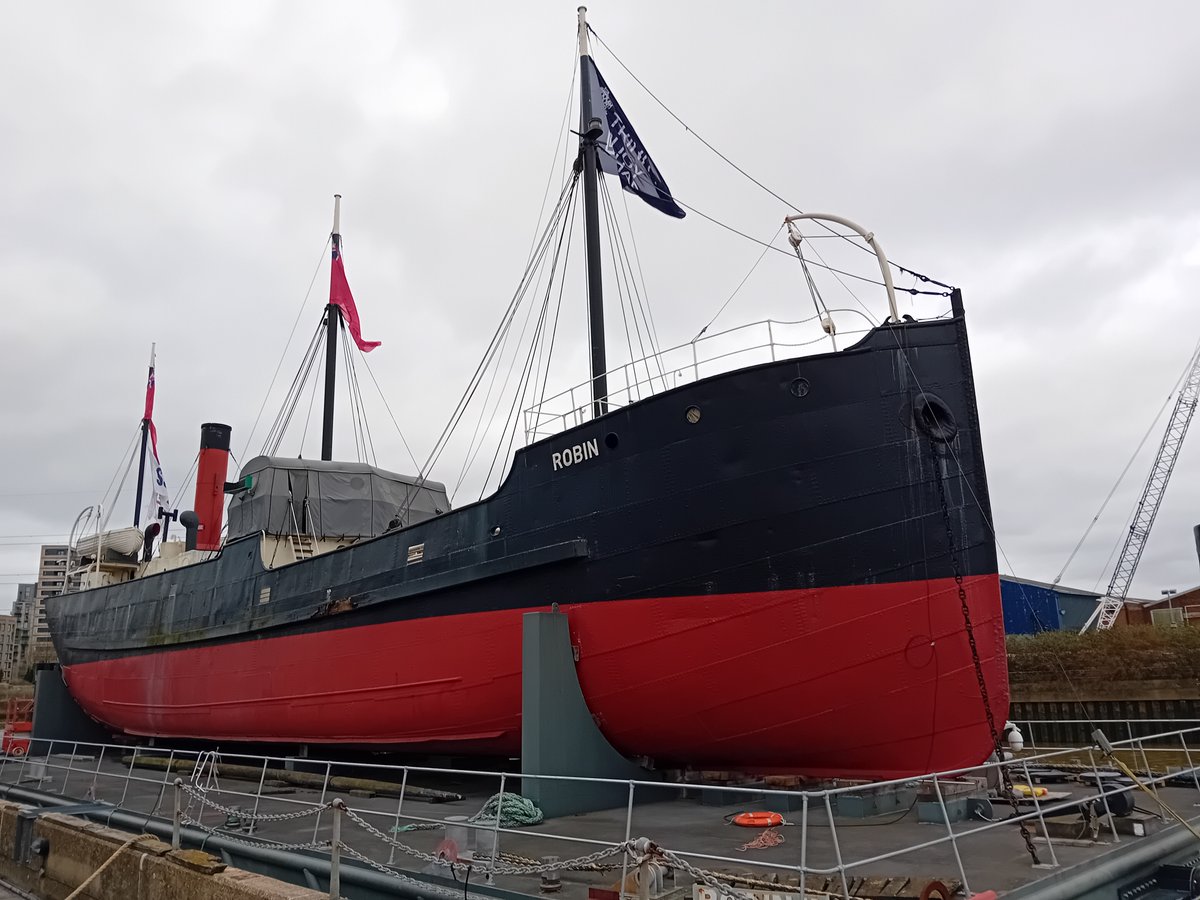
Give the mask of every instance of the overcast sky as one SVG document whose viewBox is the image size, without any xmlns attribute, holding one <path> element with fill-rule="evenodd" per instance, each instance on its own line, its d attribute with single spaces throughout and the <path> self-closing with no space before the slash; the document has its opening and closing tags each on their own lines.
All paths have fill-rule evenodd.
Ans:
<svg viewBox="0 0 1200 900">
<path fill-rule="evenodd" d="M 241 456 L 296 316 L 301 318 L 279 380 L 289 382 L 328 295 L 327 267 L 303 301 L 330 228 L 331 194 L 342 192 L 346 263 L 367 337 L 384 341 L 369 361 L 417 457 L 426 458 L 520 279 L 537 223 L 574 66 L 575 3 L 7 3 L 0 38 L 0 290 L 5 318 L 0 366 L 0 609 L 35 572 L 37 543 L 65 536 L 78 510 L 102 496 L 138 425 L 149 344 L 159 344 L 157 430 L 167 480 L 180 487 L 195 456 L 200 422 L 228 421 Z M 599 0 L 589 11 L 594 28 L 652 91 L 709 142 L 793 204 L 847 215 L 875 231 L 889 256 L 965 291 L 998 539 L 1018 576 L 1052 580 L 1156 414 L 1200 336 L 1200 55 L 1200 7 L 1193 3 L 653 4 Z M 629 215 L 662 347 L 691 340 L 751 269 L 761 249 L 693 215 L 675 222 L 630 198 Z M 788 209 L 715 158 L 597 47 L 596 61 L 678 198 L 736 228 L 769 240 Z M 1200 582 L 1192 525 L 1200 521 L 1200 434 L 1185 446 L 1133 588 L 1139 597 Z M 714 327 L 811 315 L 812 304 L 795 261 L 770 253 Z M 1162 433 L 1163 419 L 1064 581 L 1085 588 L 1108 576 L 1104 562 L 1126 526 Z M 570 264 L 554 385 L 584 381 L 583 280 Z M 363 376 L 379 464 L 413 471 L 381 400 Z M 283 391 L 278 384 L 245 456 L 259 450 Z M 615 363 L 628 358 L 614 309 L 608 319 Z M 449 451 L 433 476 L 454 484 L 462 462 Z M 938 316 L 947 302 L 923 297 L 904 311 Z M 830 306 L 855 306 L 835 282 L 823 280 Z M 133 498 L 127 489 L 111 523 L 128 524 Z M 880 316 L 881 296 L 855 291 Z M 348 418 L 338 448 L 353 455 Z M 280 452 L 300 452 L 299 427 Z M 871 276 L 869 257 L 843 257 Z M 317 455 L 313 424 L 303 451 Z"/>
</svg>

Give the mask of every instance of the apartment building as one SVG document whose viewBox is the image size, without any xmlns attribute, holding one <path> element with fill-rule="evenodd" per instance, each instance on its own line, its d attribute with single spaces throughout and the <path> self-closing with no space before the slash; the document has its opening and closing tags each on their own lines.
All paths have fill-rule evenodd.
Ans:
<svg viewBox="0 0 1200 900">
<path fill-rule="evenodd" d="M 35 599 L 26 646 L 26 664 L 56 661 L 56 657 L 50 635 L 45 612 L 45 600 L 63 593 L 68 587 L 68 577 L 70 590 L 78 590 L 81 577 L 80 573 L 70 578 L 67 571 L 68 545 L 42 545 L 40 553 L 38 579 L 36 583 Z"/>
<path fill-rule="evenodd" d="M 24 583 L 18 585 L 17 596 L 12 608 L 14 620 L 13 674 L 11 680 L 18 681 L 23 679 L 26 668 L 26 660 L 33 630 L 36 608 L 37 583 Z"/>
<path fill-rule="evenodd" d="M 13 615 L 0 615 L 0 682 L 12 682 L 16 676 L 21 656 L 17 639 L 17 617 Z"/>
</svg>

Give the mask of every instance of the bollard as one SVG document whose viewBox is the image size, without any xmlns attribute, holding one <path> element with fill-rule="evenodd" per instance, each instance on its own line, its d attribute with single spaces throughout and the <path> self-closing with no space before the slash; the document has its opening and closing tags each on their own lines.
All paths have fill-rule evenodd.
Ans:
<svg viewBox="0 0 1200 900">
<path fill-rule="evenodd" d="M 541 893 L 556 893 L 561 890 L 560 872 L 556 868 L 552 871 L 548 872 L 543 872 L 541 876 L 540 889 Z M 556 866 L 560 861 L 560 856 L 550 855 L 541 857 L 541 863 L 547 865 L 552 865 Z"/>
<path fill-rule="evenodd" d="M 333 900 L 337 900 L 341 897 L 340 888 L 340 861 L 342 813 L 345 807 L 343 801 L 339 798 L 332 801 L 333 815 L 330 868 L 330 882 L 329 897 Z"/>
<path fill-rule="evenodd" d="M 177 777 L 174 781 L 174 801 L 172 827 L 172 848 L 178 850 L 181 846 L 181 835 L 182 813 L 181 797 L 182 793 L 182 779 Z"/>
</svg>

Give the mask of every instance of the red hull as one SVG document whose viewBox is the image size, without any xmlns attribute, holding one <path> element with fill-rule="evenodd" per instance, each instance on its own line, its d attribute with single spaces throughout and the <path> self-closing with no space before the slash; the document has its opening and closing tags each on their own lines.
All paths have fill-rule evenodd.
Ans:
<svg viewBox="0 0 1200 900">
<path fill-rule="evenodd" d="M 991 749 L 954 583 L 944 580 L 850 587 L 564 605 L 580 655 L 578 675 L 590 708 L 610 741 L 624 753 L 672 763 L 876 777 L 898 777 L 978 764 Z M 176 737 L 201 735 L 223 741 L 402 746 L 516 755 L 520 752 L 521 615 L 534 608 L 459 615 L 157 652 L 70 666 L 64 672 L 73 694 L 93 717 L 131 734 Z M 967 578 L 967 589 L 996 721 L 1002 725 L 1009 706 L 998 575 Z"/>
</svg>

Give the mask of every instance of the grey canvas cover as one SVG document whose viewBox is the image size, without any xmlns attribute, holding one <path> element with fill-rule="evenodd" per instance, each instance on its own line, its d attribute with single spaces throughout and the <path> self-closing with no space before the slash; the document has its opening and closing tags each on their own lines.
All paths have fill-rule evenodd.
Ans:
<svg viewBox="0 0 1200 900">
<path fill-rule="evenodd" d="M 247 462 L 240 473 L 243 484 L 250 477 L 250 487 L 233 495 L 229 505 L 229 540 L 258 531 L 276 535 L 297 534 L 332 539 L 373 537 L 383 533 L 398 515 L 405 526 L 431 518 L 451 509 L 444 485 L 388 471 L 362 463 L 259 456 Z"/>
</svg>

